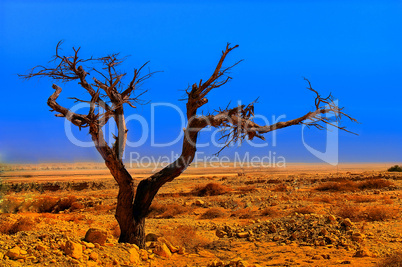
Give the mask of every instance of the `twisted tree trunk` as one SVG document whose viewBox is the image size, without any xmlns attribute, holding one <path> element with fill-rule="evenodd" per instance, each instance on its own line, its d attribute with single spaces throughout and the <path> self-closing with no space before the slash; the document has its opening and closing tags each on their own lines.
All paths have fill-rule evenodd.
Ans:
<svg viewBox="0 0 402 267">
<path fill-rule="evenodd" d="M 246 106 L 241 106 L 234 108 L 219 109 L 206 116 L 197 116 L 197 110 L 208 102 L 207 96 L 210 91 L 227 83 L 231 78 L 229 72 L 238 62 L 231 66 L 222 68 L 223 63 L 229 52 L 238 47 L 227 44 L 213 73 L 205 82 L 201 81 L 186 89 L 187 97 L 186 109 L 188 124 L 185 130 L 181 155 L 177 160 L 153 175 L 141 181 L 135 190 L 133 179 L 124 166 L 122 159 L 127 139 L 127 130 L 124 115 L 124 104 L 135 108 L 135 103 L 141 102 L 139 98 L 143 93 L 135 96 L 136 87 L 152 76 L 156 72 L 151 72 L 143 76 L 139 75 L 147 63 L 138 69 L 134 69 L 134 75 L 128 87 L 124 89 L 121 79 L 127 73 L 121 73 L 115 68 L 123 61 L 114 54 L 105 57 L 81 59 L 78 55 L 80 48 L 74 50 L 73 56 L 59 56 L 60 41 L 56 47 L 56 54 L 54 60 L 57 64 L 52 67 L 37 66 L 28 74 L 19 76 L 28 79 L 35 77 L 49 77 L 55 80 L 68 81 L 77 80 L 79 85 L 87 91 L 91 99 L 87 100 L 72 98 L 77 102 L 86 103 L 90 106 L 88 115 L 75 113 L 58 104 L 57 99 L 62 90 L 58 85 L 53 85 L 54 92 L 48 99 L 47 104 L 52 110 L 57 112 L 56 117 L 64 117 L 79 128 L 89 127 L 89 131 L 96 148 L 102 157 L 119 187 L 116 212 L 115 216 L 121 229 L 120 242 L 137 244 L 141 248 L 145 248 L 145 220 L 154 197 L 162 186 L 180 175 L 191 164 L 195 156 L 198 133 L 205 127 L 216 127 L 224 129 L 228 132 L 221 137 L 225 144 L 222 149 L 239 140 L 258 138 L 264 139 L 263 134 L 290 126 L 303 124 L 321 129 L 327 124 L 345 131 L 345 127 L 337 126 L 342 115 L 357 123 L 355 119 L 346 114 L 342 110 L 333 100 L 332 94 L 323 99 L 318 92 L 312 88 L 308 80 L 308 89 L 316 94 L 315 103 L 315 109 L 296 119 L 263 126 L 258 125 L 253 121 L 254 113 L 254 102 Z M 113 146 L 109 146 L 105 140 L 102 128 L 113 118 L 119 131 Z M 94 72 L 104 83 L 93 77 L 94 82 L 90 83 L 85 79 L 89 74 L 82 65 L 87 62 L 101 62 L 101 68 L 86 68 Z M 321 115 L 328 114 L 335 116 L 333 120 Z"/>
</svg>

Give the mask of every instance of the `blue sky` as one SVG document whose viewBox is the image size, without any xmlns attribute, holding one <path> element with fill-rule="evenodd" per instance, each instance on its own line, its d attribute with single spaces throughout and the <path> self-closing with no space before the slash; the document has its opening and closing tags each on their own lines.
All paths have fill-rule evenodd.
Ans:
<svg viewBox="0 0 402 267">
<path fill-rule="evenodd" d="M 271 117 L 285 114 L 288 120 L 300 116 L 313 109 L 314 95 L 305 89 L 303 77 L 307 77 L 322 95 L 332 92 L 346 112 L 355 117 L 362 124 L 354 124 L 345 120 L 345 125 L 360 136 L 340 132 L 339 141 L 339 161 L 344 162 L 402 162 L 402 156 L 402 78 L 402 37 L 400 28 L 402 24 L 402 1 L 134 1 L 4 1 L 0 1 L 0 56 L 3 62 L 0 66 L 1 83 L 0 128 L 0 160 L 8 162 L 86 161 L 100 159 L 94 148 L 80 148 L 71 143 L 65 135 L 63 119 L 54 117 L 46 105 L 46 100 L 53 91 L 50 79 L 23 81 L 15 74 L 24 73 L 36 64 L 46 64 L 54 53 L 57 42 L 64 39 L 63 52 L 69 53 L 72 46 L 81 47 L 82 56 L 101 56 L 116 52 L 130 56 L 121 68 L 127 72 L 149 60 L 151 71 L 163 70 L 142 86 L 149 90 L 144 98 L 154 103 L 165 102 L 176 104 L 184 110 L 185 103 L 177 100 L 183 97 L 183 90 L 190 84 L 209 77 L 226 43 L 239 44 L 239 48 L 233 51 L 227 61 L 227 65 L 243 58 L 245 60 L 231 72 L 234 80 L 210 94 L 209 102 L 203 110 L 208 111 L 239 101 L 248 103 L 260 96 L 255 112 Z M 272 147 L 272 135 L 267 135 L 269 147 L 261 148 L 246 146 L 226 149 L 222 155 L 233 156 L 235 150 L 265 156 L 270 150 L 286 158 L 287 162 L 321 162 L 306 150 L 301 140 L 301 126 L 294 127 L 277 131 L 277 145 Z M 167 108 L 158 108 L 156 112 L 155 136 L 158 142 L 173 140 L 181 130 L 179 115 Z M 142 147 L 129 149 L 145 155 L 164 155 L 180 151 L 181 144 L 163 148 L 151 147 L 149 140 Z M 58 84 L 64 88 L 59 102 L 69 107 L 73 103 L 66 98 L 71 96 L 84 97 L 84 91 L 75 84 Z M 312 129 L 305 130 L 306 140 L 310 146 L 323 150 L 325 146 L 325 132 Z M 132 122 L 129 126 L 129 138 L 136 141 L 142 133 L 138 123 Z M 151 109 L 149 104 L 127 114 L 139 114 L 149 121 Z M 217 152 L 215 147 L 199 149 L 207 155 Z M 85 129 L 76 136 L 83 140 L 90 140 Z M 201 140 L 208 140 L 210 134 L 204 133 Z"/>
</svg>

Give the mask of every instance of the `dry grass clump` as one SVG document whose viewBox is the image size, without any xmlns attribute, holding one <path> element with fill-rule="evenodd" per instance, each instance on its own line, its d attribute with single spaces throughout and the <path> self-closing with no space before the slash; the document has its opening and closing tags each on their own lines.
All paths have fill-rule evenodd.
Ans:
<svg viewBox="0 0 402 267">
<path fill-rule="evenodd" d="M 402 267 L 402 251 L 397 251 L 387 256 L 380 261 L 376 266 L 379 267 Z"/>
<path fill-rule="evenodd" d="M 320 185 L 315 188 L 315 190 L 320 191 L 330 191 L 334 192 L 341 191 L 345 192 L 350 191 L 356 191 L 358 188 L 355 182 L 347 180 L 341 180 L 343 181 L 333 182 L 327 182 Z"/>
<path fill-rule="evenodd" d="M 294 213 L 307 214 L 315 213 L 313 212 L 315 211 L 313 207 L 309 206 L 304 206 L 306 207 L 301 207 L 294 209 Z"/>
<path fill-rule="evenodd" d="M 148 216 L 152 218 L 162 218 L 164 219 L 173 218 L 178 215 L 183 214 L 189 211 L 189 209 L 180 205 L 176 204 L 168 204 L 164 205 L 164 204 L 155 203 L 150 206 L 150 207 Z"/>
<path fill-rule="evenodd" d="M 314 198 L 314 201 L 319 202 L 330 204 L 331 204 L 335 203 L 338 199 L 338 197 L 325 195 L 323 196 L 322 196 Z"/>
<path fill-rule="evenodd" d="M 338 208 L 336 212 L 335 212 L 337 216 L 344 218 L 348 218 L 353 221 L 358 221 L 362 219 L 363 210 L 362 208 L 358 206 L 346 205 L 342 205 L 342 206 Z"/>
<path fill-rule="evenodd" d="M 356 203 L 364 203 L 375 202 L 376 200 L 376 198 L 371 196 L 363 195 L 356 195 L 348 197 L 349 199 L 350 200 L 355 202 Z"/>
<path fill-rule="evenodd" d="M 222 185 L 218 183 L 208 183 L 207 185 L 203 186 L 198 186 L 193 189 L 191 193 L 196 196 L 211 196 L 222 195 L 232 191 L 232 189 L 226 186 Z"/>
<path fill-rule="evenodd" d="M 194 252 L 198 247 L 202 247 L 208 244 L 209 240 L 202 236 L 198 234 L 197 229 L 189 225 L 179 225 L 173 229 L 170 229 L 165 226 L 160 232 L 164 238 L 170 242 L 175 246 L 181 247 L 185 247 L 188 252 Z"/>
<path fill-rule="evenodd" d="M 199 217 L 202 219 L 212 219 L 226 217 L 227 215 L 226 211 L 222 208 L 220 208 L 214 207 L 209 209 Z"/>
<path fill-rule="evenodd" d="M 391 187 L 395 185 L 393 182 L 385 179 L 368 179 L 358 183 L 358 188 L 362 190 L 371 189 L 379 189 Z"/>
<path fill-rule="evenodd" d="M 0 210 L 4 213 L 13 213 L 24 212 L 31 211 L 29 212 L 48 213 L 57 213 L 68 209 L 70 211 L 83 208 L 84 207 L 82 203 L 78 202 L 75 196 L 60 197 L 46 196 L 42 196 L 36 199 L 30 198 L 19 198 L 11 196 L 6 196 L 4 199 L 0 200 Z"/>
<path fill-rule="evenodd" d="M 3 213 L 16 213 L 21 209 L 25 209 L 26 203 L 27 202 L 23 199 L 11 196 L 8 196 L 0 200 L 0 212 Z"/>
<path fill-rule="evenodd" d="M 335 182 L 327 182 L 320 185 L 315 188 L 315 190 L 320 191 L 331 191 L 335 192 L 338 191 L 347 192 L 351 192 L 359 190 L 375 189 L 379 189 L 392 187 L 394 186 L 394 182 L 384 179 L 367 179 L 367 180 L 356 182 L 348 180 L 344 180 Z"/>
<path fill-rule="evenodd" d="M 394 218 L 399 214 L 399 210 L 397 208 L 389 207 L 384 207 L 372 206 L 365 208 L 357 206 L 347 205 L 341 207 L 336 211 L 336 215 L 343 218 L 348 218 L 354 221 L 383 221 Z"/>
<path fill-rule="evenodd" d="M 272 190 L 272 191 L 279 192 L 286 192 L 288 190 L 288 186 L 284 183 L 279 183 L 281 184 L 277 184 Z"/>
<path fill-rule="evenodd" d="M 266 208 L 261 211 L 261 215 L 263 216 L 275 218 L 275 217 L 279 217 L 283 214 L 282 213 L 277 207 L 268 207 Z"/>
<path fill-rule="evenodd" d="M 7 234 L 12 235 L 17 233 L 21 231 L 30 231 L 34 229 L 34 227 L 35 223 L 33 219 L 29 217 L 22 217 L 18 218 L 15 222 L 11 221 L 9 218 L 5 218 L 3 217 L 0 221 L 0 232 L 4 234 Z"/>
<path fill-rule="evenodd" d="M 390 219 L 391 219 L 397 216 L 399 212 L 398 209 L 390 207 L 383 207 L 374 206 L 372 207 L 368 207 L 365 211 L 365 219 L 368 221 L 384 221 Z"/>
<path fill-rule="evenodd" d="M 256 211 L 254 211 L 250 208 L 245 208 L 241 209 L 238 209 L 232 212 L 230 216 L 232 217 L 236 217 L 240 219 L 253 219 L 256 215 Z"/>
<path fill-rule="evenodd" d="M 258 190 L 255 186 L 245 186 L 237 188 L 238 191 L 242 193 L 252 193 Z"/>
</svg>

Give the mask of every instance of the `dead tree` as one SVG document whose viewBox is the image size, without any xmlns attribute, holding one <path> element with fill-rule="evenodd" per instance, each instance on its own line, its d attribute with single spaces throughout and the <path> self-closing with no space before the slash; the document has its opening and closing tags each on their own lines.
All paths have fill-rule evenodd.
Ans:
<svg viewBox="0 0 402 267">
<path fill-rule="evenodd" d="M 134 69 L 133 75 L 128 85 L 124 85 L 121 80 L 127 74 L 119 72 L 117 68 L 123 61 L 117 53 L 105 57 L 81 59 L 79 55 L 79 49 L 72 48 L 74 53 L 70 56 L 59 55 L 61 42 L 56 47 L 56 53 L 52 61 L 52 67 L 37 66 L 28 73 L 20 76 L 27 79 L 35 77 L 48 77 L 54 80 L 63 82 L 76 81 L 90 95 L 87 100 L 76 98 L 72 98 L 77 102 L 87 103 L 89 108 L 88 114 L 77 114 L 58 104 L 57 100 L 62 90 L 58 85 L 53 84 L 54 93 L 48 98 L 47 105 L 55 112 L 57 117 L 63 117 L 80 128 L 88 128 L 90 134 L 97 150 L 101 155 L 119 187 L 116 212 L 115 216 L 121 229 L 120 242 L 132 243 L 136 244 L 141 248 L 145 248 L 145 220 L 151 204 L 159 189 L 165 184 L 182 174 L 192 162 L 195 156 L 198 134 L 204 127 L 217 127 L 223 129 L 222 139 L 225 144 L 222 149 L 237 141 L 256 138 L 264 139 L 263 134 L 294 125 L 304 124 L 323 130 L 326 123 L 338 127 L 333 121 L 339 121 L 343 115 L 354 122 L 357 121 L 346 114 L 335 104 L 331 95 L 323 99 L 318 92 L 312 88 L 310 82 L 308 89 L 315 93 L 315 106 L 313 110 L 298 118 L 270 125 L 260 126 L 253 121 L 254 111 L 254 103 L 231 108 L 219 109 L 208 115 L 199 115 L 198 110 L 208 102 L 208 94 L 213 90 L 226 84 L 231 78 L 228 73 L 238 62 L 228 67 L 223 67 L 224 60 L 232 50 L 238 47 L 227 44 L 211 76 L 206 80 L 195 83 L 186 90 L 187 95 L 186 100 L 187 126 L 184 130 L 185 134 L 183 140 L 181 155 L 178 159 L 158 172 L 143 180 L 135 188 L 133 179 L 123 163 L 122 158 L 127 138 L 127 130 L 125 122 L 125 105 L 135 108 L 140 101 L 140 97 L 144 92 L 138 93 L 138 86 L 152 76 L 155 72 L 148 72 L 145 76 L 141 74 L 147 62 L 138 69 Z M 112 118 L 117 124 L 117 135 L 113 145 L 109 145 L 105 140 L 102 129 Z M 99 63 L 101 67 L 90 67 Z M 91 73 L 92 81 L 87 78 Z M 323 114 L 332 114 L 330 118 Z M 339 128 L 346 131 L 344 127 Z"/>
</svg>

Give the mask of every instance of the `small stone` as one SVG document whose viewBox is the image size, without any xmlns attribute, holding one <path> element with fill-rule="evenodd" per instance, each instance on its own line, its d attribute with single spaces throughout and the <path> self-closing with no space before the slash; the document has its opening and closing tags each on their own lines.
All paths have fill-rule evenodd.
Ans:
<svg viewBox="0 0 402 267">
<path fill-rule="evenodd" d="M 219 229 L 217 229 L 215 233 L 217 237 L 222 238 L 226 235 L 228 234 L 224 231 Z"/>
<path fill-rule="evenodd" d="M 202 206 L 206 203 L 202 200 L 198 199 L 196 200 L 195 200 L 194 204 L 198 206 Z"/>
<path fill-rule="evenodd" d="M 146 250 L 142 249 L 140 249 L 139 252 L 141 259 L 144 261 L 148 260 L 148 252 Z"/>
<path fill-rule="evenodd" d="M 99 257 L 98 253 L 94 252 L 92 252 L 91 254 L 90 252 L 89 259 L 90 259 L 94 261 L 97 261 Z"/>
<path fill-rule="evenodd" d="M 105 245 L 107 238 L 107 232 L 103 230 L 94 228 L 90 228 L 87 232 L 84 239 L 86 242 L 97 243 L 101 245 Z"/>
<path fill-rule="evenodd" d="M 91 249 L 91 248 L 95 248 L 95 244 L 87 242 L 82 241 L 84 242 L 83 243 L 87 249 L 88 248 Z"/>
<path fill-rule="evenodd" d="M 48 248 L 48 247 L 42 244 L 38 244 L 35 248 L 36 250 L 41 251 L 42 251 L 42 252 L 47 250 Z"/>
<path fill-rule="evenodd" d="M 366 249 L 364 248 L 359 248 L 361 249 L 357 250 L 353 256 L 354 257 L 370 257 L 371 253 Z"/>
<path fill-rule="evenodd" d="M 155 248 L 154 251 L 155 254 L 161 256 L 161 257 L 170 258 L 172 255 L 171 251 L 169 249 L 165 243 L 158 243 Z"/>
<path fill-rule="evenodd" d="M 356 233 L 353 233 L 351 238 L 353 241 L 360 242 L 364 241 L 365 235 L 358 232 L 354 232 Z"/>
<path fill-rule="evenodd" d="M 328 218 L 328 220 L 332 223 L 336 222 L 336 217 L 333 215 L 329 215 Z"/>
<path fill-rule="evenodd" d="M 343 222 L 344 225 L 348 227 L 352 227 L 353 225 L 353 224 L 349 218 L 346 218 Z"/>
<path fill-rule="evenodd" d="M 130 248 L 129 251 L 130 256 L 129 257 L 129 261 L 132 263 L 136 263 L 137 265 L 140 261 L 140 257 L 137 249 L 135 248 Z"/>
<path fill-rule="evenodd" d="M 185 247 L 182 246 L 180 247 L 179 248 L 178 254 L 182 255 L 185 254 Z"/>
<path fill-rule="evenodd" d="M 78 243 L 73 242 L 69 240 L 69 241 L 66 242 L 64 252 L 65 250 L 66 255 L 70 256 L 75 259 L 80 259 L 82 256 L 82 245 Z"/>
<path fill-rule="evenodd" d="M 13 260 L 19 259 L 18 258 L 20 255 L 20 249 L 17 247 L 14 248 L 9 250 L 8 250 L 6 254 L 4 255 Z"/>
<path fill-rule="evenodd" d="M 241 233 L 237 233 L 237 237 L 241 238 L 245 238 L 249 236 L 249 233 L 247 232 L 239 232 Z"/>
</svg>

